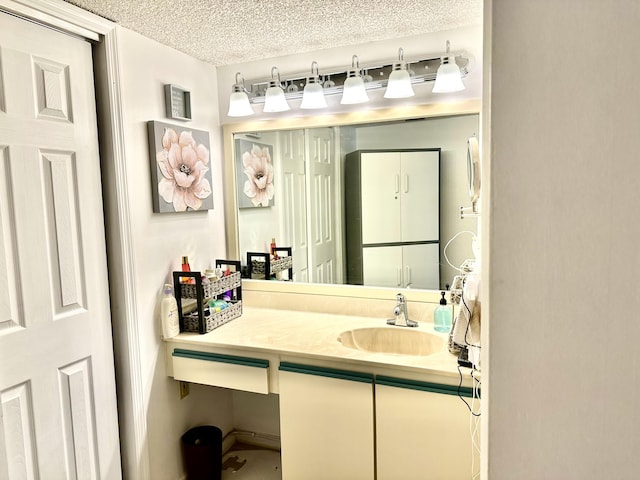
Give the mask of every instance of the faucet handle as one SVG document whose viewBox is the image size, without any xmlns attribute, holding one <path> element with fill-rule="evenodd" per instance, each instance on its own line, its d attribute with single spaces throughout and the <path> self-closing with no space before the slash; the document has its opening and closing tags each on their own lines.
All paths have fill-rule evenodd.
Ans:
<svg viewBox="0 0 640 480">
<path fill-rule="evenodd" d="M 396 296 L 396 301 L 400 304 L 405 303 L 405 298 L 403 294 L 402 293 L 398 293 Z"/>
</svg>

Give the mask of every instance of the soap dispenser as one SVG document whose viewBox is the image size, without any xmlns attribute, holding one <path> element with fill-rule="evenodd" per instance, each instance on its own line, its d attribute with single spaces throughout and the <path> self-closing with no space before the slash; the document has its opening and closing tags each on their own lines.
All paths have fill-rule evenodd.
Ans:
<svg viewBox="0 0 640 480">
<path fill-rule="evenodd" d="M 446 333 L 450 331 L 452 326 L 452 309 L 451 305 L 448 305 L 445 296 L 446 291 L 442 291 L 441 294 L 440 305 L 435 309 L 434 316 L 434 331 Z"/>
</svg>

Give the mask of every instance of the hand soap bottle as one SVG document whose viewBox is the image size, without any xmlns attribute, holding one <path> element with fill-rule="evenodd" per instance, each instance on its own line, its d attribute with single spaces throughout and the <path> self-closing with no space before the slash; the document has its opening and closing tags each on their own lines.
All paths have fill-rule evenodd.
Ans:
<svg viewBox="0 0 640 480">
<path fill-rule="evenodd" d="M 161 313 L 162 333 L 164 338 L 166 339 L 174 337 L 180 333 L 179 316 L 177 302 L 174 296 L 171 284 L 165 284 L 164 287 L 163 296 L 161 302 Z"/>
<path fill-rule="evenodd" d="M 446 292 L 442 291 L 441 294 L 440 305 L 435 309 L 434 316 L 434 331 L 446 333 L 451 330 L 452 322 L 452 310 L 451 305 L 448 305 L 445 296 Z"/>
</svg>

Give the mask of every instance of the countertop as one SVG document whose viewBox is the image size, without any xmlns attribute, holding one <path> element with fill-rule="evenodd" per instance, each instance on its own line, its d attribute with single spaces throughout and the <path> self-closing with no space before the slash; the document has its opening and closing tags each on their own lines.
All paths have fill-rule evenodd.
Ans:
<svg viewBox="0 0 640 480">
<path fill-rule="evenodd" d="M 184 332 L 166 342 L 172 344 L 217 348 L 224 348 L 245 351 L 249 357 L 251 352 L 276 355 L 289 360 L 299 358 L 324 362 L 339 363 L 347 369 L 359 366 L 366 370 L 379 371 L 386 375 L 391 372 L 432 381 L 444 381 L 452 385 L 460 379 L 456 355 L 449 353 L 446 344 L 447 335 L 435 332 L 431 323 L 421 322 L 415 329 L 440 336 L 445 340 L 442 351 L 426 356 L 421 356 L 366 352 L 344 346 L 338 339 L 341 332 L 352 329 L 370 327 L 407 328 L 391 326 L 387 327 L 385 317 L 378 318 L 250 307 L 243 307 L 243 315 L 206 334 Z M 469 369 L 461 368 L 466 385 L 469 378 Z"/>
</svg>

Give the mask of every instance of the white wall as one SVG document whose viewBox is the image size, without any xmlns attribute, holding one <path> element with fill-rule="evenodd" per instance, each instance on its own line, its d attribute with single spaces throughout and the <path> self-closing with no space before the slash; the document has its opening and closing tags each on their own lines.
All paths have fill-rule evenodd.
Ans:
<svg viewBox="0 0 640 480">
<path fill-rule="evenodd" d="M 638 453 L 640 449 L 640 418 L 638 414 L 640 322 L 636 319 L 640 306 L 640 223 L 635 209 L 640 203 L 639 175 L 640 115 L 636 91 L 640 66 L 631 52 L 640 44 L 640 4 L 635 1 L 592 0 L 577 1 L 486 0 L 493 18 L 485 41 L 491 44 L 491 101 L 484 106 L 491 111 L 491 197 L 488 312 L 482 316 L 489 333 L 488 371 L 483 368 L 483 382 L 488 381 L 490 396 L 488 424 L 488 478 L 493 479 L 638 479 Z"/>
<path fill-rule="evenodd" d="M 398 57 L 398 48 L 403 47 L 405 59 L 409 61 L 426 55 L 443 53 L 446 47 L 446 40 L 450 40 L 452 52 L 463 50 L 472 55 L 475 61 L 472 72 L 464 81 L 467 90 L 450 94 L 431 94 L 432 82 L 415 85 L 416 96 L 406 99 L 383 99 L 384 89 L 368 91 L 370 102 L 366 104 L 367 109 L 456 101 L 464 99 L 481 98 L 482 78 L 482 25 L 401 38 L 396 40 L 371 42 L 350 46 L 315 51 L 219 67 L 218 72 L 220 112 L 222 124 L 245 121 L 248 117 L 238 118 L 227 117 L 228 103 L 236 72 L 241 72 L 247 84 L 252 80 L 263 80 L 271 77 L 271 68 L 277 65 L 282 78 L 294 74 L 310 72 L 311 64 L 314 60 L 318 62 L 320 74 L 337 68 L 346 70 L 351 67 L 352 54 L 358 55 L 361 67 L 384 61 L 392 64 Z M 340 95 L 327 96 L 328 109 L 306 113 L 299 109 L 300 99 L 290 101 L 291 111 L 268 114 L 262 112 L 262 104 L 252 105 L 260 120 L 311 115 L 320 115 L 363 110 L 363 105 L 340 105 Z"/>
<path fill-rule="evenodd" d="M 232 426 L 232 401 L 230 391 L 192 385 L 190 397 L 179 401 L 177 383 L 166 376 L 159 318 L 159 297 L 163 283 L 172 282 L 171 271 L 180 269 L 180 256 L 188 254 L 193 270 L 200 270 L 211 266 L 216 258 L 225 258 L 225 231 L 223 210 L 222 153 L 218 113 L 216 71 L 213 67 L 123 28 L 118 28 L 118 35 L 125 131 L 125 145 L 128 176 L 129 215 L 133 242 L 140 358 L 146 408 L 148 449 L 150 453 L 150 479 L 178 479 L 182 474 L 179 444 L 180 436 L 190 427 L 201 424 L 218 425 L 226 433 Z M 209 131 L 214 203 L 214 209 L 207 212 L 153 214 L 152 203 L 149 150 L 147 140 L 147 120 L 156 120 Z M 169 121 L 165 116 L 163 85 L 167 83 L 176 84 L 191 92 L 193 122 Z M 127 450 L 126 438 L 122 449 Z M 118 387 L 128 388 L 125 382 Z M 135 463 L 136 459 L 124 459 Z"/>
</svg>

